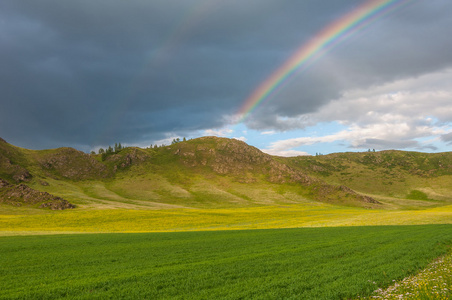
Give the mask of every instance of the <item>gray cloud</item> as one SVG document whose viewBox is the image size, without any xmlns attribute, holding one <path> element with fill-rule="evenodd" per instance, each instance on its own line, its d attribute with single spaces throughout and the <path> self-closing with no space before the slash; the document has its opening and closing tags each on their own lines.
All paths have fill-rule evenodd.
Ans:
<svg viewBox="0 0 452 300">
<path fill-rule="evenodd" d="M 441 136 L 441 140 L 445 142 L 450 145 L 452 145 L 452 132 L 445 134 Z"/>
<path fill-rule="evenodd" d="M 373 139 L 369 138 L 364 140 L 363 143 L 358 144 L 353 147 L 354 148 L 362 149 L 365 148 L 381 150 L 386 149 L 401 149 L 412 148 L 423 149 L 423 148 L 419 143 L 419 142 L 411 140 L 391 140 Z"/>
<path fill-rule="evenodd" d="M 291 80 L 289 85 L 272 97 L 268 102 L 269 110 L 262 107 L 255 113 L 254 118 L 250 118 L 249 125 L 255 129 L 266 129 L 275 128 L 281 130 L 287 130 L 288 123 L 267 122 L 269 118 L 263 117 L 270 111 L 279 116 L 290 117 L 314 112 L 324 105 L 339 97 L 345 92 L 352 89 L 371 87 L 406 78 L 415 78 L 430 73 L 452 67 L 452 40 L 446 38 L 448 30 L 452 25 L 452 19 L 448 17 L 448 10 L 452 5 L 446 1 L 425 2 L 421 1 L 416 2 L 395 14 L 388 16 L 380 22 L 353 37 L 325 56 L 306 72 Z M 435 89 L 435 83 L 430 82 L 431 89 Z M 353 107 L 348 108 L 353 114 Z"/>
<path fill-rule="evenodd" d="M 100 0 L 60 1 L 4 0 L 0 12 L 0 107 L 0 136 L 17 145 L 30 148 L 46 148 L 66 145 L 87 149 L 93 146 L 117 142 L 132 143 L 162 139 L 171 133 L 186 135 L 193 131 L 220 127 L 228 121 L 222 116 L 234 114 L 248 95 L 304 42 L 326 25 L 362 2 L 357 0 L 340 1 L 285 1 L 277 0 L 227 1 L 205 0 L 169 1 L 163 0 L 141 1 Z M 417 76 L 451 66 L 452 58 L 452 40 L 447 38 L 452 21 L 449 15 L 452 4 L 445 0 L 432 2 L 417 1 L 352 38 L 319 61 L 305 73 L 295 77 L 288 85 L 253 113 L 247 122 L 251 128 L 285 130 L 306 125 L 316 121 L 303 116 L 317 111 L 350 89 L 375 85 L 402 78 Z M 290 123 L 292 117 L 298 121 Z"/>
</svg>

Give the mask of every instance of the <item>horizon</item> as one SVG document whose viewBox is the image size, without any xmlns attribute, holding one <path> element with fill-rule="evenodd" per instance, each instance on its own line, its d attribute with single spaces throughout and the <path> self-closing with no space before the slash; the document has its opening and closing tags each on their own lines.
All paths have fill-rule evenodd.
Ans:
<svg viewBox="0 0 452 300">
<path fill-rule="evenodd" d="M 150 149 L 155 147 L 159 148 L 164 147 L 168 147 L 178 143 L 185 142 L 196 139 L 207 138 L 217 138 L 235 140 L 243 142 L 248 146 L 255 147 L 240 139 L 211 135 L 213 136 L 201 136 L 192 138 L 188 138 L 182 137 L 186 139 L 184 140 L 180 139 L 180 140 L 174 143 L 175 139 L 169 143 L 155 144 L 151 144 L 147 146 L 125 145 L 120 142 L 115 143 L 110 145 L 104 145 L 98 148 L 85 151 L 73 147 L 63 146 L 52 148 L 33 149 L 25 148 L 12 144 L 0 137 L 0 141 L 2 141 L 15 147 L 18 147 L 27 150 L 37 151 L 54 150 L 62 148 L 72 148 L 79 151 L 83 152 L 87 154 L 92 154 L 93 151 L 95 155 L 102 154 L 98 152 L 101 147 L 104 151 L 110 147 L 115 148 L 115 145 L 121 145 L 121 150 L 128 148 Z M 333 152 L 325 153 L 317 152 L 314 154 L 307 154 L 288 156 L 280 156 L 283 157 L 312 156 L 321 156 L 333 154 L 350 153 L 373 153 L 394 151 L 407 152 L 411 152 L 428 154 L 441 153 L 445 153 L 452 152 L 452 150 L 448 151 L 433 152 L 423 151 L 408 150 L 390 149 L 386 149 L 378 150 L 374 148 L 367 148 L 369 149 L 357 150 L 353 150 L 337 152 Z M 272 156 L 279 156 L 281 155 L 276 155 L 265 152 L 258 148 L 261 151 Z"/>
</svg>

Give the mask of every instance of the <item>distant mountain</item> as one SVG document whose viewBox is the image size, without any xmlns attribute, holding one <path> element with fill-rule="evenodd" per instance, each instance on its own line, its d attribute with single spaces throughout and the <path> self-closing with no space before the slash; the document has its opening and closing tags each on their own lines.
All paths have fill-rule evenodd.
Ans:
<svg viewBox="0 0 452 300">
<path fill-rule="evenodd" d="M 333 154 L 324 156 L 283 158 L 265 154 L 258 149 L 238 140 L 213 137 L 203 137 L 166 146 L 145 149 L 130 147 L 106 154 L 87 154 L 71 148 L 63 148 L 36 151 L 19 148 L 9 144 L 3 140 L 0 141 L 0 178 L 11 184 L 25 184 L 34 189 L 67 199 L 79 207 L 86 205 L 108 205 L 121 203 L 146 208 L 174 208 L 178 207 L 199 208 L 239 207 L 311 202 L 321 202 L 330 204 L 371 208 L 386 208 L 386 198 L 390 197 L 390 205 L 394 205 L 394 200 L 415 198 L 428 204 L 432 201 L 437 201 L 437 205 L 451 201 L 452 163 L 452 153 L 431 154 L 396 151 Z M 0 202 L 3 194 L 0 186 Z"/>
</svg>

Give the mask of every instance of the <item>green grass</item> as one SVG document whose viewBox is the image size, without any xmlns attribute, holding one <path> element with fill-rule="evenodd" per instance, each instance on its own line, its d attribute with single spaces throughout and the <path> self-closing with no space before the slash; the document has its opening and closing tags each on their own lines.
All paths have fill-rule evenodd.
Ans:
<svg viewBox="0 0 452 300">
<path fill-rule="evenodd" d="M 312 176 L 321 178 L 331 184 L 340 184 L 345 185 L 357 191 L 368 194 L 403 199 L 413 190 L 418 190 L 426 194 L 426 198 L 421 200 L 436 200 L 446 203 L 451 203 L 452 188 L 447 182 L 451 183 L 452 175 L 452 152 L 438 153 L 428 153 L 397 151 L 382 151 L 377 152 L 337 153 L 312 157 L 279 158 L 284 162 L 296 169 L 306 172 Z M 441 205 L 438 201 L 437 205 Z"/>
<path fill-rule="evenodd" d="M 0 238 L 1 263 L 0 268 L 0 299 L 97 299 L 116 298 L 131 299 L 342 299 L 370 295 L 377 287 L 385 287 L 423 268 L 437 257 L 445 253 L 452 241 L 452 225 L 427 225 L 423 226 L 401 226 L 314 228 L 269 230 L 170 233 L 67 235 L 44 236 L 6 237 Z"/>
<path fill-rule="evenodd" d="M 27 184 L 40 191 L 45 191 L 65 199 L 83 209 L 105 204 L 105 208 L 132 208 L 155 209 L 161 203 L 164 207 L 205 209 L 220 208 L 237 208 L 318 201 L 331 204 L 380 209 L 418 209 L 451 205 L 452 153 L 431 154 L 411 152 L 391 151 L 356 153 L 342 153 L 312 157 L 295 157 L 291 158 L 271 157 L 240 141 L 217 138 L 201 138 L 154 149 L 126 148 L 107 157 L 101 163 L 99 155 L 88 155 L 70 148 L 62 148 L 36 151 L 23 149 L 4 143 L 0 143 L 0 176 L 13 182 L 27 169 L 32 176 Z M 380 201 L 382 205 L 365 203 L 350 194 L 337 189 L 338 185 L 344 185 L 360 193 L 369 195 Z M 335 186 L 329 186 L 320 182 L 305 185 L 299 181 L 305 173 Z"/>
<path fill-rule="evenodd" d="M 384 290 L 380 288 L 374 291 L 374 293 L 365 299 L 385 299 L 390 300 L 405 299 L 428 300 L 432 299 L 445 300 L 452 298 L 452 252 L 447 255 L 443 256 L 436 260 L 427 267 L 417 274 L 407 277 L 400 281 L 393 280 L 394 284 Z"/>
<path fill-rule="evenodd" d="M 417 190 L 412 190 L 406 197 L 407 199 L 418 200 L 429 200 L 427 194 L 421 191 Z"/>
<path fill-rule="evenodd" d="M 0 177 L 13 181 L 16 173 L 26 168 L 33 176 L 27 184 L 33 188 L 60 196 L 77 205 L 75 210 L 54 211 L 0 204 L 0 236 L 23 235 L 15 237 L 0 237 L 0 298 L 27 299 L 70 298 L 82 299 L 103 298 L 171 298 L 270 299 L 279 298 L 312 299 L 338 299 L 369 295 L 373 291 L 412 275 L 446 251 L 446 244 L 451 244 L 451 225 L 411 226 L 380 226 L 390 225 L 452 224 L 452 153 L 427 154 L 395 151 L 335 154 L 315 157 L 271 158 L 237 141 L 203 138 L 156 149 L 127 148 L 102 160 L 100 156 L 88 156 L 67 148 L 36 151 L 23 149 L 6 144 L 0 145 Z M 344 185 L 375 198 L 383 204 L 367 209 L 335 190 L 321 185 L 304 186 L 291 180 L 282 164 L 335 185 Z M 422 277 L 423 287 L 431 287 L 447 274 L 441 270 L 436 277 Z M 330 198 L 319 201 L 315 188 L 328 192 Z M 331 227 L 325 228 L 286 229 L 299 227 Z M 397 293 L 413 292 L 407 288 Z M 345 227 L 362 225 L 379 227 Z M 92 233 L 88 235 L 72 235 L 75 233 Z M 67 235 L 43 236 L 61 233 Z"/>
</svg>

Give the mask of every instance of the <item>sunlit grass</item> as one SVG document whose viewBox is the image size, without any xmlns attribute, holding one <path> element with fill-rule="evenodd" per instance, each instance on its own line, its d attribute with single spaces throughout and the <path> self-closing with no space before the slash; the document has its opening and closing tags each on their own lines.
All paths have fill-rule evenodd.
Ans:
<svg viewBox="0 0 452 300">
<path fill-rule="evenodd" d="M 5 212 L 0 215 L 0 235 L 13 235 L 22 232 L 52 233 L 73 232 L 146 232 L 179 231 L 282 228 L 348 226 L 375 225 L 404 225 L 427 224 L 452 224 L 452 206 L 448 206 L 423 210 L 405 211 L 369 210 L 364 209 L 335 206 L 324 204 L 307 203 L 301 204 L 221 209 L 168 209 L 162 210 L 114 209 L 80 209 L 54 212 L 32 209 L 22 209 L 16 210 L 0 206 Z"/>
<path fill-rule="evenodd" d="M 98 234 L 9 237 L 0 237 L 1 261 L 0 268 L 0 299 L 242 299 L 350 299 L 371 294 L 376 288 L 389 286 L 393 280 L 400 280 L 427 266 L 431 261 L 447 252 L 452 239 L 451 225 L 427 225 L 423 226 L 371 226 L 229 231 L 211 231 L 129 234 Z"/>
</svg>

